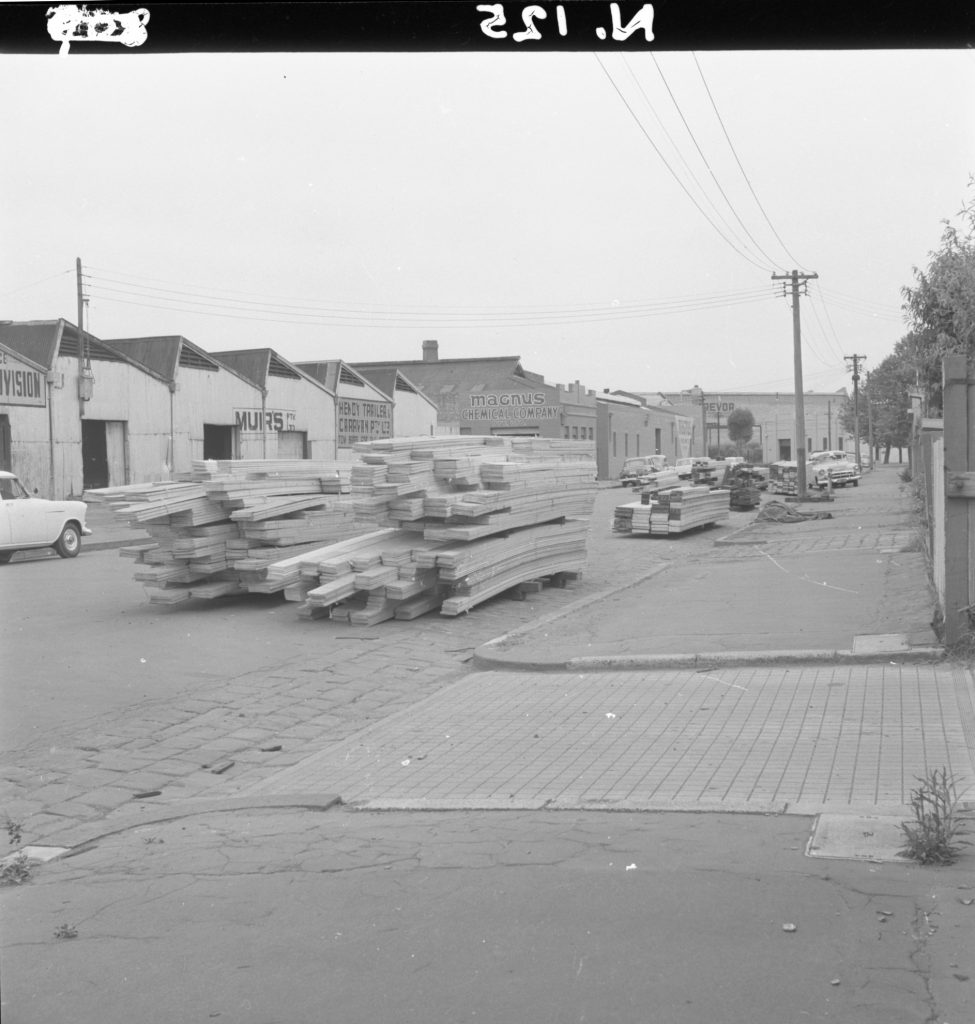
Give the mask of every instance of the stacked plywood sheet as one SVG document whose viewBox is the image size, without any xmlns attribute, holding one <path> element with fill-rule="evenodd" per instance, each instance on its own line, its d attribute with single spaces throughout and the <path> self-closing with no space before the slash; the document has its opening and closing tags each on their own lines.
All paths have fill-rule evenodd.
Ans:
<svg viewBox="0 0 975 1024">
<path fill-rule="evenodd" d="M 781 461 L 770 464 L 769 472 L 768 490 L 772 493 L 792 495 L 798 494 L 798 464 L 794 461 Z"/>
<path fill-rule="evenodd" d="M 150 542 L 122 550 L 137 561 L 136 579 L 152 589 L 151 602 L 169 604 L 197 597 L 208 598 L 253 590 L 267 592 L 276 588 L 267 578 L 268 566 L 316 547 L 367 531 L 371 527 L 355 519 L 350 490 L 350 466 L 346 464 L 306 461 L 194 461 L 192 472 L 179 482 L 103 489 L 89 493 L 91 497 L 108 503 L 118 518 L 145 528 Z"/>
<path fill-rule="evenodd" d="M 152 542 L 128 550 L 137 561 L 136 578 L 152 589 L 150 601 L 168 603 L 232 593 L 280 593 L 298 604 L 301 616 L 338 618 L 369 626 L 389 618 L 409 619 L 438 608 L 446 615 L 456 615 L 500 592 L 539 578 L 580 573 L 585 561 L 586 532 L 595 494 L 596 469 L 591 445 L 555 440 L 452 436 L 390 439 L 356 445 L 353 464 L 200 462 L 185 481 L 101 492 L 121 517 L 146 528 Z"/>
<path fill-rule="evenodd" d="M 355 451 L 369 472 L 352 472 L 352 493 L 358 515 L 368 515 L 376 526 L 395 525 L 394 536 L 382 535 L 372 544 L 326 548 L 309 554 L 301 563 L 301 581 L 285 590 L 285 596 L 301 602 L 300 614 L 306 617 L 328 616 L 370 625 L 389 618 L 407 619 L 439 607 L 444 615 L 456 615 L 495 595 L 532 579 L 581 571 L 585 561 L 586 532 L 595 494 L 595 462 L 580 455 L 578 442 L 563 447 L 557 440 L 534 447 L 521 443 L 517 450 L 504 438 L 445 437 L 361 443 Z"/>
<path fill-rule="evenodd" d="M 670 536 L 712 524 L 728 517 L 730 492 L 725 489 L 714 489 L 704 486 L 685 486 L 661 491 L 638 502 L 631 502 L 617 507 L 614 518 L 614 532 L 641 534 L 655 536 Z"/>
</svg>

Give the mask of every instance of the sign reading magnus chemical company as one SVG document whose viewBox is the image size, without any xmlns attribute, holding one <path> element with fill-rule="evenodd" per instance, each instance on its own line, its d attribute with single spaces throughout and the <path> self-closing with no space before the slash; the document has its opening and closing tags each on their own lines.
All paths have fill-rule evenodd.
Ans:
<svg viewBox="0 0 975 1024">
<path fill-rule="evenodd" d="M 533 422 L 558 418 L 560 406 L 547 404 L 547 395 L 543 392 L 522 392 L 491 392 L 469 395 L 470 407 L 461 411 L 461 418 L 466 421 L 500 421 Z"/>
</svg>

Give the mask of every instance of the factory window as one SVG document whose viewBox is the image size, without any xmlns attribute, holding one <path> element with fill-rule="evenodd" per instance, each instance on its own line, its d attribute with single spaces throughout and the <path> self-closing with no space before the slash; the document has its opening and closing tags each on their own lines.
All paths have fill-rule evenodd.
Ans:
<svg viewBox="0 0 975 1024">
<path fill-rule="evenodd" d="M 617 435 L 615 431 L 612 434 L 612 453 L 615 458 L 617 454 Z"/>
<path fill-rule="evenodd" d="M 574 439 L 578 439 L 578 427 L 573 425 L 572 430 L 572 438 Z"/>
</svg>

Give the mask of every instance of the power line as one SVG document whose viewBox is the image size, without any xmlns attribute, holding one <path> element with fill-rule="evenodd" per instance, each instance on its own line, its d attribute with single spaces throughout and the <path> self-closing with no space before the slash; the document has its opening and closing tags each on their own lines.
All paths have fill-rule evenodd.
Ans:
<svg viewBox="0 0 975 1024">
<path fill-rule="evenodd" d="M 598 53 L 593 53 L 596 59 L 610 83 L 644 136 L 653 148 L 668 171 L 693 204 L 721 238 L 743 258 L 760 270 L 767 271 L 769 268 L 758 263 L 748 254 L 726 236 L 708 215 L 680 179 L 646 129 L 621 91 L 600 57 Z"/>
<path fill-rule="evenodd" d="M 797 260 L 788 249 L 776 230 L 758 197 L 744 168 L 739 158 L 704 75 L 696 54 L 691 53 L 716 116 L 743 177 L 765 220 L 777 240 L 790 260 L 798 266 L 803 266 L 802 261 Z"/>
<path fill-rule="evenodd" d="M 274 323 L 315 325 L 360 326 L 375 328 L 413 327 L 435 323 L 460 328 L 492 328 L 567 325 L 672 315 L 768 301 L 768 296 L 747 297 L 691 306 L 616 312 L 569 315 L 544 314 L 531 321 L 509 317 L 495 318 L 486 317 L 452 320 L 442 317 L 418 314 L 408 317 L 391 314 L 383 320 L 339 312 L 291 312 L 259 308 L 242 310 L 238 307 L 188 300 L 189 305 L 160 296 L 144 296 L 155 301 L 137 301 L 139 293 L 110 288 L 100 288 L 96 285 L 92 296 L 101 301 L 181 313 Z"/>
<path fill-rule="evenodd" d="M 264 311 L 291 313 L 295 315 L 335 315 L 372 318 L 392 316 L 401 318 L 416 317 L 428 319 L 432 316 L 449 319 L 466 318 L 479 320 L 501 318 L 531 318 L 542 316 L 592 315 L 605 316 L 680 311 L 732 304 L 743 300 L 758 299 L 766 295 L 764 288 L 700 295 L 631 304 L 586 304 L 554 307 L 449 307 L 427 306 L 385 307 L 372 304 L 367 308 L 341 304 L 323 304 L 311 299 L 297 299 L 300 305 L 267 301 L 248 291 L 249 299 L 232 299 L 219 294 L 223 288 L 193 291 L 135 284 L 120 276 L 112 276 L 107 272 L 96 279 L 89 274 L 86 279 L 98 285 L 105 291 L 136 297 L 152 298 L 160 301 L 212 305 L 232 304 L 232 308 L 259 307 Z"/>
<path fill-rule="evenodd" d="M 655 54 L 651 54 L 653 61 L 672 101 L 692 141 L 721 195 L 724 199 L 732 213 L 760 254 L 774 267 L 781 269 L 780 265 L 768 254 L 754 237 L 739 215 L 737 211 L 725 192 L 713 170 L 710 163 L 704 154 L 662 70 Z"/>
<path fill-rule="evenodd" d="M 693 169 L 685 158 L 681 147 L 673 137 L 651 101 L 639 78 L 634 71 L 627 57 L 623 55 L 622 60 L 641 95 L 645 104 L 653 115 L 663 134 L 673 149 L 677 157 L 705 201 L 730 234 L 744 248 L 746 247 L 740 238 L 736 235 L 736 231 L 708 194 L 708 190 L 704 186 Z M 676 101 L 671 92 L 671 98 L 677 107 Z M 754 252 L 750 255 L 760 258 Z M 664 85 L 669 89 L 664 78 Z M 678 106 L 678 114 L 682 114 Z"/>
<path fill-rule="evenodd" d="M 0 295 L 10 295 L 15 293 L 63 276 L 74 273 L 74 269 L 70 268 L 32 282 L 0 293 Z"/>
</svg>

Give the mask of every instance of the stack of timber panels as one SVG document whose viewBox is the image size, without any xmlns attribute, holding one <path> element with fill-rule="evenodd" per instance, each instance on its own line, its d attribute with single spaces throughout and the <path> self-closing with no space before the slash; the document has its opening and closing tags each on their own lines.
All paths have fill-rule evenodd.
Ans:
<svg viewBox="0 0 975 1024">
<path fill-rule="evenodd" d="M 576 575 L 584 568 L 588 523 L 596 492 L 594 446 L 557 440 L 490 436 L 393 438 L 355 445 L 356 462 L 323 464 L 307 462 L 200 462 L 180 481 L 103 490 L 96 495 L 110 504 L 118 518 L 145 527 L 151 542 L 122 550 L 137 562 L 136 578 L 151 589 L 150 601 L 165 604 L 237 593 L 279 593 L 299 604 L 299 615 L 310 618 L 326 617 L 370 625 L 391 618 L 410 619 L 434 609 L 454 616 L 505 590 L 539 578 Z"/>
<path fill-rule="evenodd" d="M 794 461 L 781 461 L 770 464 L 768 490 L 772 493 L 794 495 L 798 495 L 798 464 Z"/>
<path fill-rule="evenodd" d="M 192 472 L 179 482 L 101 489 L 90 494 L 108 503 L 117 518 L 146 529 L 150 542 L 121 549 L 138 563 L 134 578 L 151 589 L 150 602 L 169 605 L 194 598 L 209 598 L 250 591 L 267 593 L 282 589 L 288 584 L 267 576 L 269 567 L 285 558 L 367 531 L 372 527 L 356 520 L 350 495 L 349 464 L 313 461 L 194 461 Z"/>
<path fill-rule="evenodd" d="M 727 489 L 713 489 L 706 486 L 684 486 L 661 491 L 638 502 L 631 502 L 617 507 L 614 518 L 614 532 L 629 533 L 654 536 L 671 536 L 714 523 L 729 517 L 730 493 Z"/>
<path fill-rule="evenodd" d="M 592 446 L 538 439 L 446 436 L 364 442 L 354 446 L 362 468 L 352 467 L 351 486 L 357 514 L 371 518 L 377 535 L 310 552 L 300 562 L 300 581 L 284 590 L 285 597 L 300 602 L 299 614 L 308 618 L 327 617 L 370 625 L 392 618 L 409 619 L 439 608 L 443 615 L 457 615 L 504 591 L 531 580 L 581 572 L 585 562 L 587 530 L 595 495 L 595 464 Z"/>
</svg>

